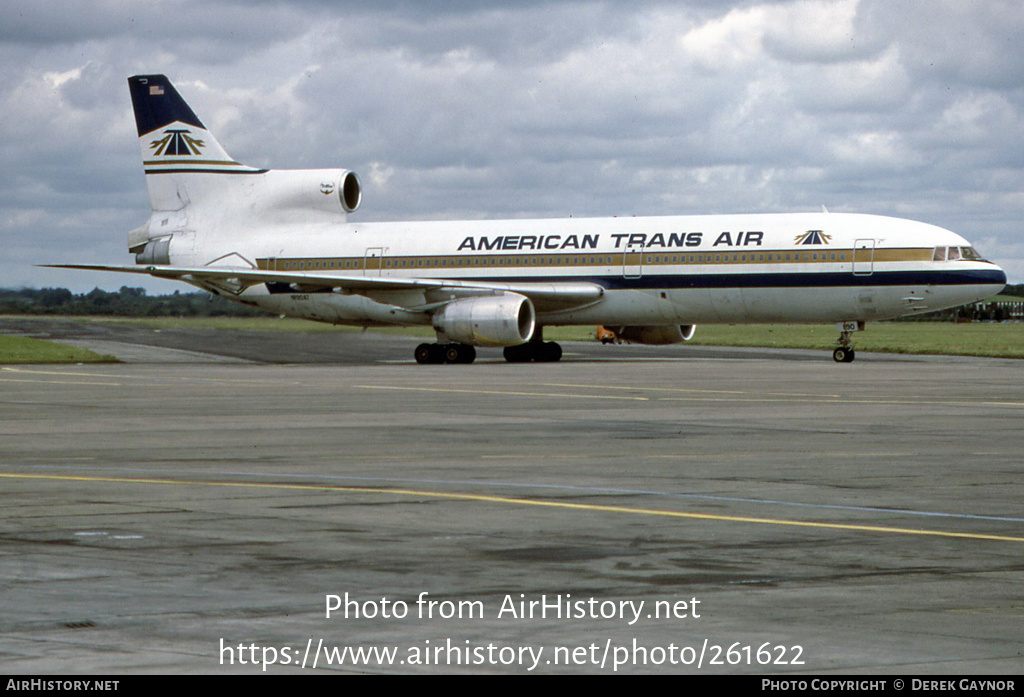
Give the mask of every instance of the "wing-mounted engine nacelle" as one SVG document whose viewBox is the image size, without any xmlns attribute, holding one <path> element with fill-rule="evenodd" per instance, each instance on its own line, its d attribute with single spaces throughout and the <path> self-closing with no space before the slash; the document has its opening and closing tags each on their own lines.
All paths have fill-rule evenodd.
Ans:
<svg viewBox="0 0 1024 697">
<path fill-rule="evenodd" d="M 626 342 L 654 345 L 661 345 L 682 343 L 690 340 L 695 333 L 696 325 L 669 325 L 665 326 L 628 326 L 618 328 L 615 333 L 618 338 Z"/>
<path fill-rule="evenodd" d="M 453 341 L 476 346 L 514 346 L 528 342 L 533 335 L 536 322 L 536 314 L 532 303 L 527 297 L 512 293 L 500 295 L 467 297 L 450 302 L 433 316 L 433 326 Z"/>
<path fill-rule="evenodd" d="M 263 185 L 256 193 L 256 206 L 264 210 L 291 210 L 296 209 L 315 210 L 332 213 L 351 213 L 358 209 L 361 201 L 361 182 L 355 171 L 340 169 L 322 170 L 270 170 L 264 173 Z"/>
</svg>

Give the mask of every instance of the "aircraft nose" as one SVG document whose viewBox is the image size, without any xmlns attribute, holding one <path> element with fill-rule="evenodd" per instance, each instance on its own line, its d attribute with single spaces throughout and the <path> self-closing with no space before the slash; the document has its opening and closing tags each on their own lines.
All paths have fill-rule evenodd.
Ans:
<svg viewBox="0 0 1024 697">
<path fill-rule="evenodd" d="M 993 263 L 993 268 L 989 271 L 985 272 L 985 276 L 984 281 L 991 290 L 986 297 L 992 297 L 1002 292 L 1007 283 L 1007 276 L 1004 270 Z"/>
<path fill-rule="evenodd" d="M 987 284 L 1003 286 L 1007 285 L 1007 276 L 1004 270 L 996 264 L 992 263 L 992 268 L 982 272 L 982 281 Z"/>
<path fill-rule="evenodd" d="M 1001 284 L 1005 286 L 1007 283 L 1007 277 L 1005 271 L 996 265 L 995 270 L 997 274 L 995 277 L 995 282 Z"/>
</svg>

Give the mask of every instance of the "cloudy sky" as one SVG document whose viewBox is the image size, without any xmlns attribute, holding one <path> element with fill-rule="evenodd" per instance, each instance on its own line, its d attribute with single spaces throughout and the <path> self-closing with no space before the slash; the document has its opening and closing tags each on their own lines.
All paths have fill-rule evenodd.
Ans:
<svg viewBox="0 0 1024 697">
<path fill-rule="evenodd" d="M 0 218 L 2 287 L 68 287 L 76 291 L 144 285 L 153 293 L 188 287 L 134 277 L 39 269 L 32 264 L 51 262 L 130 263 L 125 234 L 148 218 L 148 203 L 126 81 L 134 73 L 166 73 L 231 155 L 247 164 L 277 167 L 348 167 L 360 173 L 365 189 L 358 220 L 592 216 L 828 210 L 885 214 L 926 221 L 961 233 L 1008 271 L 1011 282 L 1024 282 L 1024 10 L 1019 0 L 817 0 L 754 2 L 414 1 L 350 2 L 207 0 L 33 2 L 0 0 Z"/>
</svg>

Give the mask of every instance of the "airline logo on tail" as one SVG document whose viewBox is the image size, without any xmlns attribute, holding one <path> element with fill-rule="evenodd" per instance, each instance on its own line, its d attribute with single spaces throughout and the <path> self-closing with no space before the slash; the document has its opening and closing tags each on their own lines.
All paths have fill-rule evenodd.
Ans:
<svg viewBox="0 0 1024 697">
<path fill-rule="evenodd" d="M 150 142 L 150 147 L 156 156 L 177 155 L 200 155 L 205 145 L 204 141 L 193 137 L 190 131 L 185 129 L 169 129 L 164 132 L 164 137 Z"/>
</svg>

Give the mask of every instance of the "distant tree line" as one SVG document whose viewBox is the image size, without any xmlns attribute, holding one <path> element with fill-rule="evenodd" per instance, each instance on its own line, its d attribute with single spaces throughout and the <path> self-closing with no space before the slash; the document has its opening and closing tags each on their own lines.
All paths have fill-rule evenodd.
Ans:
<svg viewBox="0 0 1024 697">
<path fill-rule="evenodd" d="M 1007 285 L 1000 295 L 1020 298 L 1020 301 L 1008 300 L 979 302 L 939 311 L 901 318 L 900 321 L 948 321 L 959 322 L 982 321 L 993 321 L 1000 322 L 1010 320 L 1019 320 L 1024 318 L 1024 284 Z"/>
<path fill-rule="evenodd" d="M 89 315 L 140 317 L 269 316 L 266 312 L 203 292 L 182 293 L 176 290 L 173 294 L 148 296 L 144 288 L 133 288 L 124 286 L 115 292 L 107 292 L 97 288 L 87 293 L 75 294 L 65 288 L 21 289 L 0 289 L 0 314 Z"/>
<path fill-rule="evenodd" d="M 74 294 L 63 288 L 25 289 L 0 289 L 0 314 L 97 315 L 138 317 L 155 317 L 270 316 L 267 312 L 221 298 L 205 292 L 182 293 L 178 290 L 169 295 L 148 296 L 145 289 L 122 286 L 119 291 L 109 292 L 98 289 L 82 294 Z M 979 320 L 986 319 L 1002 320 L 1015 316 L 1004 303 L 978 303 L 957 308 L 914 316 L 915 320 L 954 321 L 958 318 Z M 1007 285 L 1002 294 L 1024 298 L 1024 284 Z"/>
</svg>

